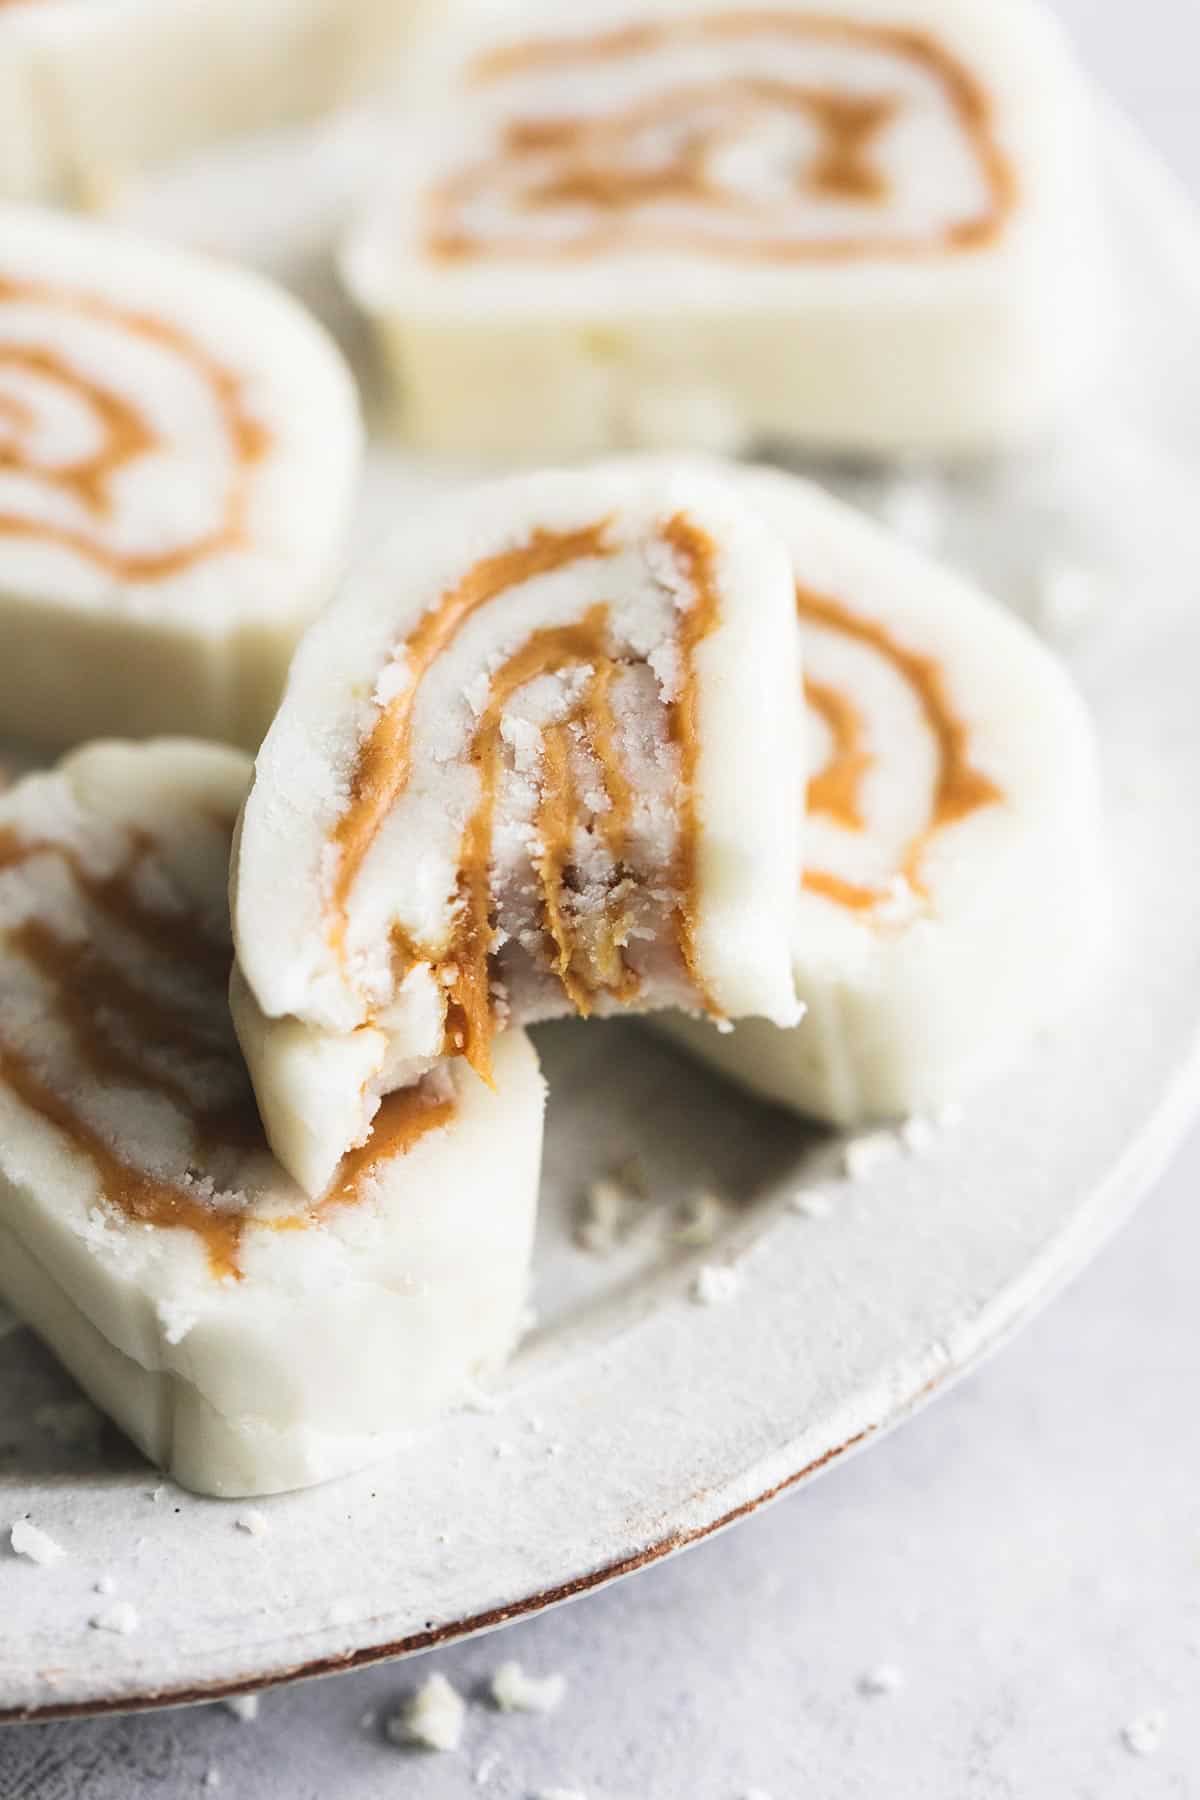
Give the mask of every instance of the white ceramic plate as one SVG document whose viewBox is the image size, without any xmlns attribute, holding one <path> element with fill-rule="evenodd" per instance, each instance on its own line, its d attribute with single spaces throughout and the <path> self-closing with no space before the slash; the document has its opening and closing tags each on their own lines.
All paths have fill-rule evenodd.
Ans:
<svg viewBox="0 0 1200 1800">
<path fill-rule="evenodd" d="M 1130 320 L 1117 377 L 1069 441 L 1034 461 L 956 480 L 950 551 L 1036 618 L 1047 570 L 1056 561 L 1097 576 L 1097 608 L 1075 625 L 1069 655 L 1097 716 L 1107 763 L 1114 862 L 1119 882 L 1118 942 L 1087 1004 L 922 1157 L 897 1159 L 856 1185 L 838 1175 L 837 1144 L 728 1091 L 648 1033 L 626 1025 L 556 1027 L 541 1035 L 552 1094 L 537 1278 L 539 1321 L 492 1409 L 456 1414 L 359 1479 L 263 1503 L 265 1535 L 237 1527 L 245 1508 L 203 1501 L 161 1484 L 146 1464 L 80 1405 L 69 1383 L 25 1331 L 0 1339 L 0 1527 L 24 1513 L 68 1551 L 67 1561 L 44 1570 L 0 1552 L 0 1717 L 47 1715 L 182 1701 L 391 1656 L 503 1622 L 645 1565 L 730 1521 L 870 1441 L 964 1371 L 1087 1259 L 1146 1187 L 1183 1128 L 1197 1091 L 1200 1028 L 1200 378 L 1193 343 L 1200 313 L 1200 241 L 1188 207 L 1147 154 L 1115 120 L 1106 129 L 1106 175 Z M 257 190 L 239 156 L 171 177 L 136 208 L 224 248 L 260 244 L 263 216 L 231 204 L 237 193 L 296 192 L 296 157 L 332 184 L 285 220 L 271 254 L 320 237 L 321 219 L 335 211 L 346 164 L 310 147 L 272 149 L 254 167 L 267 177 Z M 600 1260 L 575 1247 L 575 1210 L 585 1182 L 635 1151 L 650 1175 L 651 1200 L 629 1242 Z M 736 1203 L 727 1231 L 712 1249 L 687 1252 L 671 1236 L 671 1208 L 699 1186 L 713 1187 Z M 381 450 L 373 470 L 366 531 L 427 477 Z M 734 1264 L 741 1284 L 727 1305 L 701 1308 L 689 1297 L 700 1260 Z M 139 1628 L 127 1637 L 88 1629 L 104 1577 L 137 1609 Z M 802 1217 L 787 1204 L 802 1185 L 818 1185 L 832 1203 L 830 1217 Z M 886 484 L 868 475 L 843 478 L 868 503 L 887 502 Z"/>
</svg>

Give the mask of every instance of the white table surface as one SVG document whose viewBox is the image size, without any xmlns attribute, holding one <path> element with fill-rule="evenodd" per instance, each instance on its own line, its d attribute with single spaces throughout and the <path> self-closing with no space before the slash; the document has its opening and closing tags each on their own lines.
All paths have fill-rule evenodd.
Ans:
<svg viewBox="0 0 1200 1800">
<path fill-rule="evenodd" d="M 221 1705 L 140 1718 L 0 1731 L 0 1800 L 145 1800 L 217 1792 L 234 1800 L 522 1800 L 554 1787 L 611 1800 L 1163 1800 L 1200 1794 L 1200 1319 L 1195 1272 L 1200 1265 L 1200 1131 L 1132 1224 L 1089 1274 L 990 1365 L 879 1447 L 717 1541 L 586 1601 L 494 1636 L 413 1662 L 265 1695 L 257 1723 L 239 1723 Z M 1057 0 L 1093 70 L 1200 194 L 1200 7 L 1195 0 Z M 568 1698 L 554 1717 L 501 1716 L 477 1698 L 459 1755 L 426 1755 L 392 1748 L 378 1724 L 435 1667 L 470 1695 L 505 1657 L 569 1677 Z M 1123 1727 L 1161 1708 L 1167 1724 L 1156 1754 L 1136 1757 L 1123 1740 Z M 868 1698 L 859 1678 L 883 1662 L 904 1674 L 899 1692 Z"/>
</svg>

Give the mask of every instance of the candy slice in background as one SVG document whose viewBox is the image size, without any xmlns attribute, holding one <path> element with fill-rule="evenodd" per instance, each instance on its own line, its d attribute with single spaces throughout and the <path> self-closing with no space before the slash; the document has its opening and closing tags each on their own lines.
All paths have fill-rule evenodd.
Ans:
<svg viewBox="0 0 1200 1800">
<path fill-rule="evenodd" d="M 64 198 L 85 202 L 105 201 L 128 176 L 226 137 L 307 120 L 389 81 L 428 0 L 175 0 L 165 5 L 149 0 L 10 0 L 0 7 L 0 70 L 10 71 L 15 110 L 0 122 L 0 193 L 9 198 Z"/>
<path fill-rule="evenodd" d="M 274 1151 L 307 1192 L 322 1190 L 340 1153 L 365 1137 L 380 1096 L 445 1056 L 463 1055 L 486 1080 L 494 1030 L 510 1022 L 676 1005 L 724 1019 L 759 1013 L 785 1026 L 796 1021 L 790 950 L 801 807 L 793 585 L 786 549 L 727 485 L 700 474 L 638 469 L 511 478 L 459 493 L 412 520 L 355 576 L 305 637 L 259 759 L 234 861 L 235 1019 Z"/>
<path fill-rule="evenodd" d="M 1094 969 L 1110 915 L 1096 748 L 1087 711 L 1063 668 L 1026 627 L 959 577 L 930 561 L 809 483 L 773 471 L 729 471 L 730 479 L 787 543 L 794 559 L 798 626 L 803 647 L 808 781 L 804 876 L 794 904 L 794 970 L 806 1017 L 794 1032 L 747 1020 L 724 1038 L 687 1018 L 668 1022 L 673 1035 L 744 1086 L 806 1114 L 843 1125 L 946 1106 L 1016 1059 L 1036 1032 L 1064 1011 Z"/>
<path fill-rule="evenodd" d="M 0 799 L 0 1295 L 47 1341 L 91 1396 L 159 1465 L 195 1491 L 229 1495 L 269 1492 L 319 1481 L 376 1460 L 501 1361 L 516 1339 L 525 1298 L 540 1161 L 544 1088 L 529 1040 L 515 1031 L 496 1046 L 492 1089 L 452 1067 L 384 1104 L 369 1147 L 340 1165 L 320 1199 L 307 1201 L 269 1156 L 232 1031 L 225 994 L 231 949 L 225 895 L 231 830 L 250 775 L 249 760 L 233 749 L 162 739 L 145 745 L 99 744 L 70 756 L 54 772 L 26 777 Z"/>
<path fill-rule="evenodd" d="M 48 191 L 54 184 L 46 136 L 47 121 L 38 103 L 35 46 L 47 8 L 38 0 L 10 0 L 0 7 L 0 196 L 9 199 L 26 199 Z"/>
<path fill-rule="evenodd" d="M 572 455 L 635 446 L 730 450 L 767 438 L 833 451 L 972 453 L 1026 440 L 1046 428 L 1087 383 L 1108 337 L 1089 110 L 1077 68 L 1053 18 L 1032 0 L 849 0 L 743 5 L 721 0 L 588 0 L 570 8 L 538 2 L 478 11 L 471 25 L 434 36 L 414 75 L 380 184 L 344 249 L 343 272 L 394 365 L 402 423 L 414 442 L 440 451 Z"/>
<path fill-rule="evenodd" d="M 0 212 L 0 731 L 52 746 L 108 733 L 188 732 L 255 745 L 272 715 L 293 645 L 336 579 L 360 465 L 362 432 L 353 380 L 333 342 L 292 300 L 255 277 L 88 224 L 31 209 Z"/>
</svg>

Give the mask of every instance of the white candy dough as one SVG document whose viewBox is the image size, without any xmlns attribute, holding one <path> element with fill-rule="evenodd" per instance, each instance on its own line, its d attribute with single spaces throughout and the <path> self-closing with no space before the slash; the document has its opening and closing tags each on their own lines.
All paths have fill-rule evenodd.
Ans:
<svg viewBox="0 0 1200 1800">
<path fill-rule="evenodd" d="M 45 0 L 9 0 L 0 7 L 0 196 L 26 198 L 49 189 L 53 183 L 49 151 L 46 141 L 47 122 L 44 107 L 39 106 L 35 45 L 45 11 Z"/>
<path fill-rule="evenodd" d="M 1088 105 L 1079 73 L 1051 15 L 1032 0 L 691 0 L 536 0 L 479 12 L 467 28 L 442 32 L 419 66 L 382 181 L 344 247 L 348 288 L 375 321 L 395 371 L 403 425 L 416 443 L 446 452 L 565 456 L 628 447 L 729 451 L 764 437 L 838 451 L 972 453 L 1034 436 L 1060 415 L 1093 371 L 1109 334 Z"/>
<path fill-rule="evenodd" d="M 338 1154 L 365 1134 L 380 1096 L 444 1055 L 464 1053 L 484 1077 L 492 1028 L 567 1013 L 678 1006 L 731 1018 L 757 1013 L 785 1025 L 798 1018 L 789 967 L 800 798 L 792 581 L 785 549 L 727 487 L 702 474 L 636 470 L 518 477 L 463 491 L 407 522 L 313 625 L 294 660 L 285 699 L 260 752 L 234 859 L 235 1020 L 273 1149 L 307 1192 L 320 1191 Z"/>
<path fill-rule="evenodd" d="M 357 1468 L 396 1449 L 406 1433 L 467 1392 L 502 1360 L 516 1338 L 525 1301 L 540 1159 L 544 1086 L 528 1038 L 512 1031 L 496 1047 L 494 1090 L 453 1066 L 385 1105 L 370 1144 L 336 1171 L 325 1195 L 310 1203 L 268 1155 L 225 1002 L 229 947 L 226 887 L 230 831 L 251 770 L 241 753 L 192 742 L 161 740 L 144 745 L 96 744 L 19 783 L 0 800 L 0 1294 L 47 1341 L 93 1399 L 161 1466 L 193 1490 L 232 1497 L 298 1487 Z"/>
<path fill-rule="evenodd" d="M 1109 919 L 1109 883 L 1103 850 L 1098 767 L 1092 728 L 1083 703 L 1058 661 L 1015 619 L 970 586 L 810 484 L 773 471 L 730 471 L 730 478 L 787 542 L 794 559 L 805 673 L 808 794 L 804 885 L 795 902 L 794 951 L 797 988 L 808 1013 L 794 1032 L 749 1020 L 724 1037 L 686 1019 L 670 1022 L 673 1035 L 743 1085 L 778 1102 L 838 1124 L 932 1109 L 953 1101 L 1018 1057 L 1036 1030 L 1062 1013 L 1092 968 Z"/>
<path fill-rule="evenodd" d="M 186 732 L 256 745 L 271 717 L 294 644 L 338 573 L 361 455 L 362 430 L 352 378 L 333 343 L 294 301 L 253 276 L 86 223 L 30 209 L 0 209 L 0 731 L 55 745 L 113 732 L 128 736 Z"/>
<path fill-rule="evenodd" d="M 11 199 L 56 196 L 91 202 L 128 174 L 227 136 L 310 118 L 394 76 L 425 0 L 88 0 L 10 0 L 0 7 L 0 90 L 9 71 L 15 109 L 0 117 L 0 193 Z"/>
</svg>

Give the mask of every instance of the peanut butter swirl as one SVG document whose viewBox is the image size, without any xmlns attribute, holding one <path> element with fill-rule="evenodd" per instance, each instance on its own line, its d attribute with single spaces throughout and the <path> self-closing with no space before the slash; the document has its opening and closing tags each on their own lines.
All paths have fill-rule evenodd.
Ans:
<svg viewBox="0 0 1200 1800">
<path fill-rule="evenodd" d="M 585 258 L 635 249 L 684 251 L 750 262 L 788 263 L 924 257 L 982 249 L 1002 232 L 1017 202 L 1016 173 L 1000 144 L 988 91 L 967 65 L 931 32 L 780 9 L 757 9 L 637 23 L 610 32 L 517 42 L 479 56 L 467 71 L 467 86 L 489 102 L 510 82 L 524 82 L 514 116 L 498 124 L 491 154 L 446 176 L 430 194 L 426 243 L 438 260 Z M 896 195 L 883 152 L 884 134 L 915 116 L 914 77 L 925 83 L 977 175 L 981 199 L 929 224 L 892 226 L 886 208 Z M 529 77 L 559 78 L 606 64 L 614 86 L 624 65 L 632 83 L 650 58 L 662 59 L 660 87 L 623 105 L 571 114 L 527 110 Z M 751 192 L 723 172 L 726 153 L 776 128 L 809 146 L 795 158 L 789 192 Z M 809 80 L 783 78 L 764 57 L 762 70 L 738 67 L 736 58 L 772 42 L 855 58 L 857 73 Z M 726 47 L 728 60 L 718 79 L 673 79 L 669 59 L 706 46 Z M 811 215 L 813 201 L 861 214 L 860 229 L 824 229 Z M 881 85 L 880 62 L 893 69 L 892 85 Z"/>
<path fill-rule="evenodd" d="M 584 667 L 594 671 L 587 693 L 594 698 L 598 683 L 609 680 L 615 663 L 608 646 L 608 609 L 598 604 L 577 623 L 537 631 L 492 677 L 488 699 L 470 746 L 470 760 L 479 775 L 479 796 L 463 836 L 457 901 L 458 919 L 448 957 L 438 958 L 439 968 L 450 972 L 449 1049 L 461 1051 L 485 1079 L 490 1079 L 491 1016 L 489 959 L 493 938 L 491 860 L 497 795 L 502 766 L 501 725 L 506 707 L 520 690 L 539 677 Z M 554 964 L 564 990 L 585 1017 L 605 983 L 575 966 L 583 958 L 564 898 L 565 872 L 572 859 L 578 807 L 570 772 L 570 734 L 573 728 L 588 732 L 592 715 L 586 696 L 565 718 L 543 732 L 543 797 L 539 819 L 543 848 L 537 865 L 542 884 L 545 927 L 555 945 Z M 607 719 L 590 739 L 607 784 L 624 780 L 605 737 Z M 610 991 L 630 999 L 638 985 L 623 967 L 613 944 L 614 976 Z M 410 967 L 414 952 L 408 947 L 405 962 Z"/>
<path fill-rule="evenodd" d="M 586 942 L 580 942 L 580 924 L 569 903 L 569 881 L 579 802 L 573 770 L 573 739 L 583 735 L 601 768 L 609 806 L 598 822 L 615 867 L 624 866 L 634 795 L 619 759 L 609 693 L 617 665 L 600 650 L 589 659 L 592 673 L 580 703 L 562 720 L 547 726 L 543 739 L 543 793 L 537 821 L 542 849 L 536 868 L 543 887 L 546 931 L 552 941 L 554 969 L 576 1012 L 585 1017 L 592 1011 L 599 993 L 608 993 L 624 1004 L 635 999 L 641 986 L 635 971 L 627 967 L 622 951 L 631 921 L 622 908 L 619 888 L 610 893 L 603 921 L 589 931 Z M 600 633 L 604 626 L 603 608 L 596 608 L 585 623 Z"/>
<path fill-rule="evenodd" d="M 856 614 L 839 602 L 798 587 L 797 603 L 800 622 L 818 626 L 861 644 L 885 660 L 912 690 L 937 751 L 937 771 L 928 821 L 905 847 L 895 875 L 919 898 L 930 899 L 921 874 L 923 859 L 940 833 L 982 808 L 1002 803 L 1004 796 L 997 783 L 971 765 L 969 728 L 953 705 L 943 670 L 936 659 L 905 648 L 882 623 Z M 867 724 L 852 695 L 809 677 L 805 684 L 806 699 L 830 730 L 831 748 L 825 765 L 809 779 L 808 811 L 828 818 L 846 832 L 861 833 L 867 830 L 861 786 L 876 759 L 867 746 Z M 869 912 L 893 898 L 890 888 L 850 882 L 830 871 L 810 867 L 803 876 L 803 888 L 853 912 Z"/>
<path fill-rule="evenodd" d="M 635 878 L 628 856 L 635 792 L 621 760 L 611 694 L 628 654 L 615 640 L 608 605 L 596 602 L 572 622 L 535 631 L 492 672 L 466 755 L 477 777 L 477 795 L 460 840 L 452 929 L 442 945 L 419 944 L 398 926 L 392 934 L 393 966 L 397 986 L 416 965 L 430 965 L 448 998 L 445 1055 L 462 1054 L 485 1080 L 491 1080 L 490 1042 L 494 1026 L 492 957 L 496 936 L 491 847 L 504 757 L 502 722 L 514 696 L 540 677 L 582 673 L 581 696 L 542 729 L 540 790 L 534 870 L 540 884 L 547 959 L 573 1009 L 586 1016 L 600 996 L 626 1004 L 637 996 L 640 980 L 623 955 Z M 358 752 L 350 777 L 350 799 L 332 834 L 340 854 L 329 897 L 329 936 L 337 954 L 344 955 L 350 897 L 384 821 L 411 781 L 414 712 L 422 682 L 470 617 L 539 576 L 616 554 L 610 523 L 599 521 L 571 532 L 534 531 L 519 548 L 479 562 L 426 613 L 393 655 L 404 685 L 387 701 Z M 663 523 L 658 534 L 692 595 L 676 626 L 681 673 L 677 694 L 664 705 L 669 739 L 678 756 L 677 845 L 673 866 L 662 875 L 675 895 L 676 940 L 680 958 L 701 999 L 707 1001 L 694 943 L 699 877 L 697 864 L 699 731 L 696 658 L 699 647 L 720 623 L 715 544 L 681 513 Z M 571 903 L 570 886 L 583 811 L 572 766 L 576 751 L 586 751 L 599 774 L 607 805 L 595 821 L 611 858 L 614 874 L 601 918 L 583 920 Z"/>
<path fill-rule="evenodd" d="M 807 794 L 808 811 L 832 818 L 845 829 L 857 832 L 866 828 L 860 802 L 860 785 L 872 762 L 872 757 L 865 747 L 865 721 L 851 697 L 827 684 L 806 676 L 804 686 L 806 700 L 824 721 L 830 732 L 832 748 L 828 762 L 809 779 Z"/>
<path fill-rule="evenodd" d="M 190 1231 L 202 1240 L 214 1277 L 240 1279 L 242 1246 L 248 1229 L 296 1230 L 311 1227 L 332 1209 L 357 1202 L 372 1171 L 452 1121 L 455 1102 L 421 1084 L 385 1099 L 368 1144 L 346 1155 L 324 1196 L 300 1209 L 257 1216 L 258 1202 L 278 1200 L 283 1185 L 269 1158 L 252 1093 L 232 1034 L 225 994 L 232 951 L 226 935 L 213 936 L 193 908 L 151 904 L 144 898 L 143 875 L 156 856 L 153 841 L 135 833 L 116 872 L 98 877 L 74 848 L 50 839 L 21 838 L 12 828 L 0 828 L 0 876 L 52 856 L 64 866 L 93 926 L 85 936 L 54 923 L 51 909 L 33 912 L 6 935 L 5 958 L 18 958 L 40 976 L 46 997 L 45 1023 L 66 1036 L 66 1060 L 0 1022 L 0 1081 L 96 1172 L 105 1205 L 132 1224 Z M 186 1163 L 170 1173 L 152 1173 L 163 1147 L 117 1142 L 90 1117 L 80 1097 L 90 1084 L 162 1099 L 187 1122 L 191 1143 Z M 247 1170 L 257 1170 L 248 1184 L 221 1198 L 210 1190 Z M 15 1019 L 0 987 L 0 1021 Z"/>
<path fill-rule="evenodd" d="M 35 540 L 69 551 L 115 579 L 151 583 L 177 576 L 202 560 L 245 546 L 253 470 L 269 450 L 269 434 L 249 408 L 242 380 L 187 332 L 157 315 L 117 305 L 96 295 L 40 281 L 0 276 L 0 328 L 10 316 L 12 336 L 0 336 L 0 476 L 16 476 L 55 503 L 40 507 L 21 502 L 0 483 L 0 538 Z M 218 420 L 225 463 L 212 471 L 215 484 L 213 523 L 198 531 L 187 527 L 170 543 L 139 549 L 129 546 L 141 523 L 135 517 L 138 467 L 178 448 L 137 393 L 122 391 L 115 374 L 99 374 L 98 348 L 108 334 L 117 350 L 122 339 L 150 347 L 181 369 Z M 88 446 L 59 457 L 39 446 L 39 426 L 65 405 L 79 413 L 86 428 Z M 148 513 L 148 526 L 160 532 L 163 521 Z M 72 349 L 73 328 L 81 341 Z"/>
</svg>

